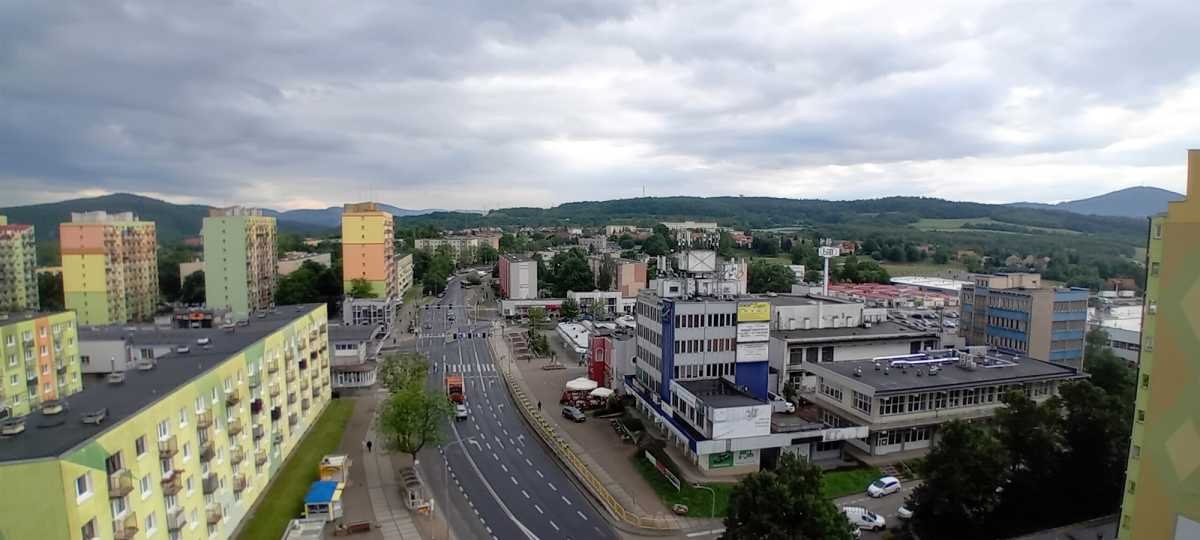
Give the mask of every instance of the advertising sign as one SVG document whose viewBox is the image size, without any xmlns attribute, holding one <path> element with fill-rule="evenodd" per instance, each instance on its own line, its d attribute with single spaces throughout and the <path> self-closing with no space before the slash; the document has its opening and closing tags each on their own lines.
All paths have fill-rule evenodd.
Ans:
<svg viewBox="0 0 1200 540">
<path fill-rule="evenodd" d="M 758 454 L 756 450 L 739 450 L 734 453 L 734 465 L 737 466 L 751 465 L 758 462 Z"/>
<path fill-rule="evenodd" d="M 770 335 L 770 326 L 769 322 L 754 322 L 750 323 L 739 323 L 736 328 L 738 343 L 753 342 L 765 342 L 769 341 Z"/>
<path fill-rule="evenodd" d="M 737 319 L 738 322 L 749 322 L 770 321 L 770 302 L 749 302 L 738 304 Z"/>
<path fill-rule="evenodd" d="M 867 438 L 870 429 L 866 426 L 856 426 L 850 427 L 834 429 L 827 429 L 822 431 L 822 442 L 828 442 L 852 439 L 856 439 Z"/>
<path fill-rule="evenodd" d="M 711 454 L 708 457 L 708 465 L 710 469 L 728 468 L 734 466 L 734 457 L 733 452 L 726 451 L 721 453 Z"/>
<path fill-rule="evenodd" d="M 757 436 L 770 434 L 771 405 L 756 405 L 745 407 L 730 407 L 713 409 L 712 418 L 712 439 L 722 439 Z"/>
<path fill-rule="evenodd" d="M 768 343 L 762 342 L 757 343 L 738 343 L 736 346 L 736 362 L 760 362 L 768 360 Z"/>
<path fill-rule="evenodd" d="M 836 247 L 827 246 L 823 246 L 818 248 L 818 255 L 824 258 L 837 257 L 840 253 L 840 248 Z"/>
</svg>

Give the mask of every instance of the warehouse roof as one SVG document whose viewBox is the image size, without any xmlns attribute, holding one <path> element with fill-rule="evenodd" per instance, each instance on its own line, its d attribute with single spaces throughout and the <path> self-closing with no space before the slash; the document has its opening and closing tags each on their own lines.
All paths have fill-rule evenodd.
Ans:
<svg viewBox="0 0 1200 540">
<path fill-rule="evenodd" d="M 963 367 L 956 359 L 962 356 L 958 353 L 942 355 L 948 360 L 939 364 L 935 374 L 930 374 L 930 366 L 936 364 L 913 364 L 903 368 L 887 360 L 860 360 L 813 364 L 807 364 L 805 368 L 820 376 L 826 375 L 826 371 L 848 378 L 873 388 L 875 395 L 918 390 L 931 390 L 970 387 L 988 384 L 1001 384 L 1053 379 L 1073 379 L 1085 377 L 1072 368 L 1026 357 L 1003 354 L 993 350 L 989 352 L 972 367 Z"/>
<path fill-rule="evenodd" d="M 120 326 L 80 327 L 80 340 L 128 338 L 139 344 L 189 344 L 189 353 L 172 353 L 156 360 L 155 368 L 146 371 L 132 370 L 125 372 L 125 380 L 119 384 L 110 384 L 102 377 L 85 378 L 83 390 L 64 399 L 68 410 L 56 415 L 45 415 L 39 411 L 25 417 L 25 431 L 15 436 L 0 438 L 0 462 L 55 457 L 64 454 L 132 417 L 158 400 L 226 361 L 231 357 L 325 304 L 307 304 L 295 306 L 283 306 L 261 318 L 251 318 L 248 324 L 227 332 L 219 328 L 201 329 L 142 330 L 130 331 Z M 96 424 L 81 422 L 81 416 L 106 409 L 105 420 Z M 196 339 L 207 338 L 211 341 L 207 346 L 198 346 Z"/>
<path fill-rule="evenodd" d="M 773 330 L 770 336 L 788 341 L 821 340 L 825 341 L 838 340 L 857 340 L 877 338 L 936 337 L 939 333 L 932 331 L 923 331 L 895 321 L 884 321 L 866 326 L 844 327 L 809 329 Z"/>
</svg>

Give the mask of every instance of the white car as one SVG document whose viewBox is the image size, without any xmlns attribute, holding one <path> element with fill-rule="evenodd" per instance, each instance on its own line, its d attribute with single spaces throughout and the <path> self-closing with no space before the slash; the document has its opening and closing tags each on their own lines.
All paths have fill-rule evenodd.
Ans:
<svg viewBox="0 0 1200 540">
<path fill-rule="evenodd" d="M 885 518 L 862 507 L 845 507 L 841 510 L 851 524 L 860 529 L 875 531 L 883 530 L 886 526 L 886 522 Z"/>
<path fill-rule="evenodd" d="M 187 346 L 180 346 L 176 348 L 175 352 L 178 354 L 185 354 L 190 352 L 190 348 Z"/>
<path fill-rule="evenodd" d="M 907 505 L 901 505 L 897 510 L 897 518 L 902 520 L 906 520 L 911 519 L 913 514 L 912 510 L 907 507 Z"/>
<path fill-rule="evenodd" d="M 877 480 L 868 486 L 866 492 L 870 497 L 879 498 L 894 493 L 899 492 L 901 488 L 901 484 L 899 480 L 892 476 L 886 476 Z"/>
<path fill-rule="evenodd" d="M 466 406 L 462 404 L 455 404 L 455 416 L 456 420 L 465 420 L 468 418 L 469 414 L 468 410 Z"/>
</svg>

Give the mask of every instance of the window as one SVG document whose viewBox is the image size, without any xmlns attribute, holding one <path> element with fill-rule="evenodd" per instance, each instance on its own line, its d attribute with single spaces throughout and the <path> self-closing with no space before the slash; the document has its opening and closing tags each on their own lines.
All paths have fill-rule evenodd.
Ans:
<svg viewBox="0 0 1200 540">
<path fill-rule="evenodd" d="M 91 540 L 97 538 L 95 520 L 94 518 L 85 523 L 81 528 L 81 535 L 84 540 Z"/>
<path fill-rule="evenodd" d="M 191 476 L 187 476 L 185 480 L 186 491 L 190 494 L 194 491 L 193 479 Z"/>
<path fill-rule="evenodd" d="M 834 385 L 830 385 L 826 383 L 822 377 L 820 380 L 820 389 L 821 393 L 834 399 L 839 402 L 843 400 L 843 391 L 841 387 Z"/>
<path fill-rule="evenodd" d="M 147 453 L 145 437 L 144 435 L 138 437 L 135 441 L 135 452 L 136 456 L 140 457 Z"/>
<path fill-rule="evenodd" d="M 151 479 L 150 475 L 145 475 L 141 478 L 140 483 L 141 493 L 144 498 L 150 495 L 151 491 Z"/>
<path fill-rule="evenodd" d="M 821 362 L 834 362 L 834 347 L 830 346 L 821 348 Z"/>
<path fill-rule="evenodd" d="M 179 422 L 180 426 L 185 426 L 187 423 L 187 419 L 188 417 L 186 408 L 181 408 L 179 412 Z"/>
<path fill-rule="evenodd" d="M 1158 239 L 1162 239 L 1163 226 L 1160 222 L 1154 225 L 1153 232 L 1153 238 Z"/>
<path fill-rule="evenodd" d="M 870 414 L 872 406 L 870 397 L 857 391 L 852 391 L 854 406 L 857 410 Z"/>
<path fill-rule="evenodd" d="M 147 538 L 153 535 L 156 531 L 157 523 L 156 517 L 156 513 L 150 512 L 145 519 L 145 529 Z"/>
<path fill-rule="evenodd" d="M 1152 262 L 1150 265 L 1150 276 L 1158 276 L 1160 271 L 1161 265 L 1159 262 Z"/>
<path fill-rule="evenodd" d="M 1137 416 L 1137 422 L 1142 423 L 1144 423 L 1145 419 L 1145 411 L 1143 410 L 1138 410 L 1137 413 L 1136 418 Z"/>
<path fill-rule="evenodd" d="M 16 373 L 10 375 L 10 384 L 15 386 L 19 384 L 18 377 Z"/>
<path fill-rule="evenodd" d="M 158 424 L 157 429 L 158 435 L 160 439 L 169 437 L 170 433 L 170 428 L 168 420 L 163 420 Z"/>
<path fill-rule="evenodd" d="M 186 460 L 190 458 L 190 442 L 185 442 L 182 447 L 183 460 Z"/>
<path fill-rule="evenodd" d="M 15 367 L 17 364 L 17 356 L 14 354 L 10 354 L 8 363 L 9 367 Z"/>
<path fill-rule="evenodd" d="M 1141 386 L 1144 388 L 1148 388 L 1148 387 L 1150 383 L 1150 377 L 1148 374 L 1144 374 L 1142 375 L 1141 376 Z"/>
<path fill-rule="evenodd" d="M 1132 459 L 1139 459 L 1141 450 L 1139 445 L 1133 445 L 1131 451 L 1130 455 Z"/>
<path fill-rule="evenodd" d="M 880 399 L 880 415 L 890 415 L 899 414 L 904 412 L 905 398 L 904 396 L 893 396 L 891 397 L 885 397 Z"/>
<path fill-rule="evenodd" d="M 1128 493 L 1130 494 L 1134 494 L 1136 490 L 1136 482 L 1132 481 L 1129 481 L 1128 489 Z"/>
<path fill-rule="evenodd" d="M 92 494 L 92 481 L 90 477 L 90 473 L 85 473 L 75 479 L 75 488 L 77 495 L 77 499 L 81 500 L 88 497 Z"/>
<path fill-rule="evenodd" d="M 110 499 L 110 503 L 112 514 L 115 520 L 116 519 L 123 516 L 129 507 L 127 497 L 122 497 L 118 498 L 114 498 Z"/>
</svg>

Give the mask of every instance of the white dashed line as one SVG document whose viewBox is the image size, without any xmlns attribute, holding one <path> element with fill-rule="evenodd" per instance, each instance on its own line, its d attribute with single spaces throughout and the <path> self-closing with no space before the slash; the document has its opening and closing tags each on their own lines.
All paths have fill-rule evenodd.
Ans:
<svg viewBox="0 0 1200 540">
<path fill-rule="evenodd" d="M 577 513 L 582 519 L 586 521 L 588 519 L 586 515 L 584 515 L 581 511 L 577 511 Z"/>
<path fill-rule="evenodd" d="M 506 465 L 502 464 L 500 465 L 503 471 L 507 473 L 509 471 Z"/>
<path fill-rule="evenodd" d="M 541 471 L 535 471 L 539 477 L 540 478 L 544 479 L 544 476 Z"/>
<path fill-rule="evenodd" d="M 494 452 L 492 452 L 494 459 L 498 461 L 498 455 Z"/>
<path fill-rule="evenodd" d="M 540 514 L 544 514 L 544 512 L 539 506 L 535 504 L 534 506 L 535 508 L 539 513 Z"/>
<path fill-rule="evenodd" d="M 533 465 L 530 459 L 526 458 L 525 460 L 528 466 L 529 465 L 531 468 Z"/>
<path fill-rule="evenodd" d="M 552 483 L 548 482 L 547 481 L 547 485 L 553 490 L 557 492 L 558 491 L 557 489 Z"/>
<path fill-rule="evenodd" d="M 530 495 L 524 490 L 521 491 L 526 500 L 530 498 Z"/>
<path fill-rule="evenodd" d="M 560 497 L 567 505 L 571 505 L 572 503 L 564 496 L 560 496 Z"/>
<path fill-rule="evenodd" d="M 518 483 L 517 478 L 516 480 L 515 476 L 510 476 L 510 478 L 514 485 L 517 485 Z"/>
<path fill-rule="evenodd" d="M 560 529 L 553 521 L 549 521 L 549 523 L 555 530 L 556 531 L 560 531 Z"/>
</svg>

